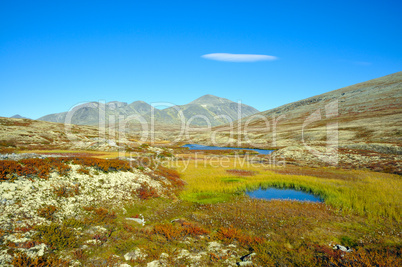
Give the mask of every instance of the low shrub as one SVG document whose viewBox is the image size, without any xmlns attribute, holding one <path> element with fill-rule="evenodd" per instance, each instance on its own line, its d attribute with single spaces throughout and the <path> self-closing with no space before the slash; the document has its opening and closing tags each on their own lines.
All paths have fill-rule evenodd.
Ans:
<svg viewBox="0 0 402 267">
<path fill-rule="evenodd" d="M 130 171 L 131 169 L 130 163 L 127 161 L 116 159 L 104 159 L 92 158 L 86 157 L 88 158 L 82 157 L 84 158 L 74 158 L 72 159 L 72 163 L 87 167 L 92 167 L 96 169 L 97 170 L 105 172 L 120 171 Z"/>
<path fill-rule="evenodd" d="M 79 185 L 70 186 L 65 184 L 61 184 L 63 185 L 54 186 L 54 188 L 53 190 L 57 197 L 64 197 L 66 198 L 74 196 L 79 194 Z"/>
<path fill-rule="evenodd" d="M 163 236 L 169 241 L 174 239 L 178 239 L 178 238 L 183 236 L 184 232 L 183 228 L 179 225 L 167 224 L 158 224 L 154 226 L 153 232 L 154 234 L 158 234 Z"/>
<path fill-rule="evenodd" d="M 106 223 L 110 223 L 114 221 L 117 217 L 116 213 L 114 211 L 110 211 L 107 209 L 102 207 L 98 208 L 90 207 L 83 207 L 84 210 L 91 212 L 92 217 L 91 215 L 90 217 L 85 219 L 85 224 L 89 224 Z"/>
<path fill-rule="evenodd" d="M 199 226 L 193 223 L 185 222 L 184 222 L 180 225 L 182 225 L 184 232 L 185 235 L 196 236 L 203 235 L 207 235 L 211 232 L 210 231 Z"/>
<path fill-rule="evenodd" d="M 155 172 L 155 174 L 160 175 L 168 179 L 172 185 L 173 186 L 179 188 L 183 187 L 185 184 L 185 182 L 181 179 L 180 178 L 180 174 L 175 170 L 163 167 L 164 166 L 159 166 Z"/>
<path fill-rule="evenodd" d="M 54 215 L 58 210 L 59 209 L 55 206 L 53 205 L 49 205 L 44 207 L 38 210 L 38 214 L 39 216 L 44 218 L 48 220 L 52 220 L 54 219 Z"/>
<path fill-rule="evenodd" d="M 32 258 L 21 252 L 15 254 L 11 263 L 12 266 L 19 267 L 37 267 L 58 266 L 60 267 L 65 266 L 70 266 L 70 262 L 67 260 L 63 260 L 58 258 L 53 255 L 49 256 L 42 256 L 34 258 Z"/>
<path fill-rule="evenodd" d="M 135 194 L 142 200 L 146 200 L 150 198 L 155 198 L 159 197 L 159 195 L 157 191 L 153 188 L 146 184 L 141 184 L 141 187 L 135 190 Z"/>
<path fill-rule="evenodd" d="M 68 227 L 54 223 L 48 225 L 40 225 L 33 228 L 36 232 L 33 237 L 34 240 L 41 241 L 49 246 L 53 249 L 57 250 L 61 250 L 69 248 L 74 248 L 78 246 L 78 241 L 74 230 Z"/>
<path fill-rule="evenodd" d="M 77 169 L 77 173 L 81 174 L 88 175 L 90 174 L 90 170 L 84 167 L 80 167 L 82 168 Z"/>
<path fill-rule="evenodd" d="M 261 237 L 247 235 L 247 234 L 242 233 L 242 231 L 231 226 L 232 227 L 225 228 L 227 227 L 220 227 L 215 236 L 217 239 L 226 242 L 230 243 L 235 241 L 239 242 L 240 245 L 247 247 L 251 247 L 265 242 L 265 239 Z"/>
</svg>

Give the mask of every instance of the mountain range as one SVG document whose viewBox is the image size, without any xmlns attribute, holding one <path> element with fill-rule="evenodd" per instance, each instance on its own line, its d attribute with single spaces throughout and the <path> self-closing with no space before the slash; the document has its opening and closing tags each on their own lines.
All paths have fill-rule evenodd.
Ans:
<svg viewBox="0 0 402 267">
<path fill-rule="evenodd" d="M 37 120 L 62 123 L 66 122 L 66 118 L 71 124 L 86 125 L 99 125 L 100 114 L 105 117 L 110 125 L 118 122 L 119 118 L 132 121 L 139 121 L 134 117 L 138 117 L 150 123 L 152 116 L 157 124 L 174 125 L 179 125 L 184 121 L 197 126 L 206 126 L 210 123 L 213 126 L 221 125 L 259 112 L 258 110 L 248 105 L 237 103 L 227 99 L 207 94 L 185 105 L 176 105 L 163 109 L 159 109 L 143 101 L 136 101 L 130 104 L 123 102 L 114 101 L 106 103 L 91 102 L 75 106 L 67 118 L 68 112 L 64 112 L 47 115 L 40 118 Z M 114 121 L 107 119 L 112 117 Z"/>
</svg>

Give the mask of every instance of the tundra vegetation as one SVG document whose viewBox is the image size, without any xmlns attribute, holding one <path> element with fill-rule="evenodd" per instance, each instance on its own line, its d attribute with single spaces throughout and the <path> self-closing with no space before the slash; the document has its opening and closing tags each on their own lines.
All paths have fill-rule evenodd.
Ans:
<svg viewBox="0 0 402 267">
<path fill-rule="evenodd" d="M 112 152 L 95 153 L 90 151 L 47 151 L 46 155 L 59 156 L 0 161 L 0 266 L 235 266 L 239 265 L 272 266 L 401 266 L 401 179 L 399 175 L 365 170 L 348 170 L 337 168 L 268 165 L 246 154 L 236 157 L 232 151 L 214 152 L 203 151 L 200 156 L 180 148 L 170 149 L 145 146 L 137 149 L 138 155 L 155 155 L 134 160 L 101 158 L 115 156 Z M 250 198 L 243 193 L 261 187 L 295 188 L 320 196 L 325 202 L 319 203 L 278 200 L 267 201 Z M 350 252 L 337 249 L 336 245 L 350 247 Z"/>
</svg>

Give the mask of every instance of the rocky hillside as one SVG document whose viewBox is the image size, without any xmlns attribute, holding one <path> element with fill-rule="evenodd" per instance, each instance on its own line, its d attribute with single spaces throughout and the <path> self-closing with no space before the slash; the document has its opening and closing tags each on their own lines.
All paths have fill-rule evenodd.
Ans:
<svg viewBox="0 0 402 267">
<path fill-rule="evenodd" d="M 239 141 L 246 144 L 247 138 L 262 145 L 281 147 L 306 143 L 318 145 L 325 145 L 327 141 L 327 126 L 333 123 L 337 123 L 339 143 L 342 146 L 356 145 L 356 143 L 366 144 L 385 143 L 400 146 L 402 142 L 402 71 L 393 74 L 336 90 L 288 104 L 241 119 L 242 130 L 238 132 L 238 128 L 234 129 L 236 134 L 233 141 Z M 274 118 L 276 122 L 276 140 L 273 142 L 273 132 Z M 226 129 L 226 135 L 231 129 L 227 125 L 216 128 L 221 131 Z"/>
<path fill-rule="evenodd" d="M 112 116 L 115 121 L 106 121 L 111 125 L 117 122 L 121 118 L 128 120 L 136 116 L 140 116 L 146 121 L 150 122 L 153 115 L 157 124 L 178 125 L 184 121 L 186 122 L 191 121 L 191 125 L 202 126 L 210 124 L 215 126 L 230 122 L 239 119 L 238 113 L 240 113 L 240 118 L 257 113 L 259 111 L 252 107 L 244 104 L 239 105 L 238 103 L 222 98 L 211 95 L 206 95 L 197 99 L 186 105 L 175 106 L 164 109 L 160 109 L 154 108 L 150 105 L 142 101 L 137 101 L 130 104 L 115 101 L 104 104 L 96 102 L 92 102 L 79 105 L 73 108 L 70 114 L 71 118 L 67 117 L 68 112 L 57 113 L 44 116 L 37 120 L 63 123 L 67 121 L 79 125 L 99 125 L 100 114 L 104 116 L 107 120 Z M 183 116 L 181 116 L 180 111 L 182 112 Z"/>
<path fill-rule="evenodd" d="M 105 130 L 105 134 L 100 136 L 98 128 L 92 126 L 66 125 L 59 123 L 41 121 L 26 119 L 16 119 L 0 117 L 0 153 L 4 153 L 27 149 L 29 150 L 44 149 L 75 149 L 98 150 L 110 151 L 118 149 L 117 143 L 114 136 L 112 136 Z"/>
</svg>

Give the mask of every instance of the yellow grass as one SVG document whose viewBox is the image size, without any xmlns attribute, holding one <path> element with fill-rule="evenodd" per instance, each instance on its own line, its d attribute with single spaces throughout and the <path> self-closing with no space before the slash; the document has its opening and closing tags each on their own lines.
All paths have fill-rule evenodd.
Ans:
<svg viewBox="0 0 402 267">
<path fill-rule="evenodd" d="M 328 204 L 341 209 L 367 215 L 372 218 L 381 217 L 391 218 L 400 221 L 402 194 L 402 183 L 401 176 L 382 173 L 356 170 L 338 170 L 321 168 L 320 171 L 334 173 L 334 178 L 324 178 L 302 175 L 291 175 L 274 173 L 275 168 L 269 168 L 260 164 L 245 164 L 241 167 L 239 159 L 224 157 L 211 157 L 210 160 L 195 160 L 191 159 L 182 161 L 178 169 L 187 184 L 186 188 L 181 197 L 184 199 L 208 203 L 208 198 L 212 198 L 212 201 L 228 199 L 221 196 L 264 187 L 282 187 L 300 189 L 320 196 Z M 231 169 L 238 169 L 256 172 L 254 176 L 239 176 L 226 172 Z M 341 178 L 336 178 L 337 172 Z M 279 169 L 288 167 L 275 167 Z"/>
</svg>

